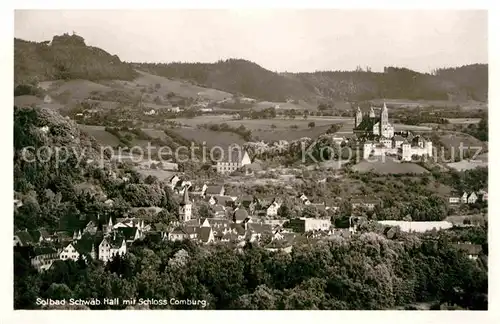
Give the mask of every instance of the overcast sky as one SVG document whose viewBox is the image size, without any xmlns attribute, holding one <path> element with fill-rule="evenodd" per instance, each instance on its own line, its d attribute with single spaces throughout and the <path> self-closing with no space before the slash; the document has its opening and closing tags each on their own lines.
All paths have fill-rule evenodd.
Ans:
<svg viewBox="0 0 500 324">
<path fill-rule="evenodd" d="M 101 48 L 125 61 L 144 62 L 211 62 L 228 58 L 245 58 L 273 71 L 306 72 L 318 70 L 353 70 L 359 65 L 363 67 L 370 66 L 373 71 L 380 71 L 387 65 L 405 67 L 427 73 L 434 68 L 488 62 L 487 39 L 487 11 L 434 11 L 314 10 L 182 10 L 174 9 L 169 10 L 108 10 L 63 10 L 19 10 L 15 12 L 15 37 L 35 41 L 51 40 L 54 35 L 73 31 L 84 38 L 87 44 Z"/>
</svg>

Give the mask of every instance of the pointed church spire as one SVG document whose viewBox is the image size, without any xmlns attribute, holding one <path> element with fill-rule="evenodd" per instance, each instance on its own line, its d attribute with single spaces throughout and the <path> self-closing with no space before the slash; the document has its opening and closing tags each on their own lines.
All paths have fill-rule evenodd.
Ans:
<svg viewBox="0 0 500 324">
<path fill-rule="evenodd" d="M 181 201 L 181 205 L 185 205 L 190 204 L 190 201 L 188 192 L 187 188 L 185 188 L 182 202 Z"/>
<path fill-rule="evenodd" d="M 388 111 L 385 101 L 384 104 L 380 114 L 381 125 L 385 125 L 388 124 Z"/>
<path fill-rule="evenodd" d="M 355 127 L 359 126 L 361 123 L 363 118 L 361 110 L 358 104 L 355 116 Z"/>
</svg>

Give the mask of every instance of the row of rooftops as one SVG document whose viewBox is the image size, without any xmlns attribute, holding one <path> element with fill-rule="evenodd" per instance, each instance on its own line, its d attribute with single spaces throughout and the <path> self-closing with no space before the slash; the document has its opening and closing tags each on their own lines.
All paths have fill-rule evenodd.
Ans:
<svg viewBox="0 0 500 324">
<path fill-rule="evenodd" d="M 95 234 L 96 233 L 103 233 L 108 229 L 109 233 L 112 229 L 124 238 L 124 239 L 129 240 L 135 237 L 137 231 L 148 231 L 150 226 L 144 224 L 144 220 L 136 218 L 118 218 L 114 219 L 111 217 L 103 217 L 96 220 L 87 221 L 81 220 L 76 225 L 71 228 L 50 233 L 45 229 L 41 228 L 41 229 L 29 231 L 25 230 L 17 231 L 13 234 L 20 240 L 23 245 L 37 243 L 42 241 L 51 242 L 66 242 L 78 237 L 82 237 L 87 233 Z"/>
</svg>

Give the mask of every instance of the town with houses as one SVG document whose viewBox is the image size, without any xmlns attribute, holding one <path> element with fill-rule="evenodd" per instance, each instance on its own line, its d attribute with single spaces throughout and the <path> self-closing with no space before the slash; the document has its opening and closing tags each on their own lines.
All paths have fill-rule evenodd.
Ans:
<svg viewBox="0 0 500 324">
<path fill-rule="evenodd" d="M 356 233 L 359 221 L 363 218 L 354 213 L 349 219 L 349 226 L 345 228 L 336 228 L 330 218 L 304 217 L 288 220 L 279 218 L 278 213 L 284 197 L 259 198 L 253 195 L 244 195 L 234 196 L 226 192 L 224 183 L 217 184 L 205 183 L 200 186 L 195 186 L 195 179 L 187 179 L 179 173 L 172 176 L 168 181 L 170 188 L 180 199 L 178 214 L 180 219 L 171 223 L 169 229 L 160 232 L 151 230 L 151 226 L 142 219 L 124 216 L 115 219 L 97 215 L 95 219 L 81 219 L 80 225 L 71 232 L 66 231 L 50 233 L 43 229 L 32 231 L 19 231 L 14 234 L 14 246 L 23 247 L 30 246 L 34 248 L 31 260 L 32 265 L 40 271 L 49 269 L 55 260 L 86 260 L 90 258 L 108 263 L 113 257 L 125 255 L 129 246 L 149 235 L 157 236 L 160 240 L 173 241 L 189 240 L 202 244 L 235 244 L 240 247 L 249 242 L 257 242 L 270 251 L 281 250 L 291 252 L 295 240 L 299 240 L 303 237 L 319 240 L 339 236 L 348 236 Z M 372 156 L 398 156 L 401 161 L 409 161 L 415 155 L 419 156 L 423 155 L 432 156 L 432 142 L 410 133 L 396 134 L 388 119 L 388 110 L 385 102 L 380 111 L 380 118 L 376 117 L 372 106 L 368 115 L 364 117 L 358 106 L 355 116 L 355 126 L 353 133 L 359 142 L 363 143 L 363 157 L 366 159 Z M 457 225 L 449 221 L 420 222 L 381 220 L 380 225 L 396 227 L 408 232 L 423 232 L 431 230 L 447 229 Z M 253 163 L 247 151 L 234 153 L 215 163 L 214 168 L 223 177 Z M 459 195 L 449 197 L 448 202 L 451 206 L 474 204 L 479 201 L 487 202 L 488 194 L 485 189 L 475 192 L 464 192 Z M 319 211 L 329 211 L 336 213 L 340 208 L 338 204 L 329 206 L 324 202 L 312 201 L 303 193 L 291 198 L 299 205 L 312 207 Z M 352 210 L 373 211 L 380 201 L 367 197 L 350 199 Z M 208 205 L 214 217 L 201 217 L 193 212 L 198 201 Z M 456 245 L 469 253 L 470 258 L 476 258 L 482 247 L 465 242 Z M 22 207 L 22 201 L 15 199 L 14 208 Z M 162 209 L 151 205 L 152 211 L 158 213 Z M 471 222 L 457 226 L 475 226 Z M 112 204 L 110 199 L 105 203 Z M 342 141 L 349 140 L 344 137 Z"/>
<path fill-rule="evenodd" d="M 381 15 L 372 10 L 364 19 L 347 19 L 340 28 L 334 10 L 324 14 L 294 12 L 288 23 L 317 16 L 308 28 L 322 27 L 300 36 L 286 28 L 275 34 L 291 41 L 272 49 L 288 70 L 281 70 L 271 54 L 265 67 L 250 49 L 236 58 L 239 46 L 259 45 L 283 14 L 270 13 L 256 25 L 232 27 L 251 18 L 237 14 L 237 19 L 219 19 L 206 12 L 194 19 L 182 11 L 102 15 L 129 44 L 155 44 L 155 48 L 122 47 L 121 53 L 107 53 L 111 48 L 98 48 L 92 30 L 105 40 L 111 31 L 86 24 L 85 38 L 73 30 L 40 42 L 30 29 L 36 25 L 45 36 L 51 33 L 42 22 L 51 21 L 49 11 L 18 12 L 14 41 L 13 272 L 14 309 L 115 310 L 121 309 L 298 310 L 488 310 L 488 171 L 489 137 L 488 106 L 488 63 L 461 48 L 465 44 L 479 54 L 481 45 L 465 39 L 474 34 L 474 41 L 487 39 L 479 32 L 450 36 L 458 30 L 473 30 L 471 23 L 488 21 L 483 14 L 441 12 L 435 21 L 401 12 Z M 305 57 L 321 58 L 328 44 L 350 41 L 356 44 L 371 37 L 383 48 L 398 47 L 390 56 L 358 59 L 348 46 L 335 46 L 335 60 L 328 54 L 319 65 Z M 159 23 L 183 17 L 192 24 L 201 23 L 208 33 L 193 35 L 197 27 L 170 35 L 162 42 L 148 41 L 166 27 Z M 213 34 L 237 32 L 238 45 L 214 40 L 217 61 L 210 62 L 205 49 L 195 49 Z M 444 63 L 423 31 L 426 27 L 446 47 L 454 45 L 461 59 Z M 63 14 L 56 18 L 61 30 L 91 21 L 92 16 Z M 398 37 L 390 32 L 413 25 L 418 43 L 398 46 Z M 123 33 L 134 17 L 144 19 L 143 34 Z M 294 52 L 289 44 L 305 50 L 302 59 L 290 60 L 283 51 Z M 381 21 L 390 21 L 393 26 L 375 37 Z M 370 21 L 368 30 L 352 25 L 352 21 Z M 446 30 L 436 25 L 440 20 L 456 22 Z M 194 55 L 186 55 L 185 40 L 193 44 Z M 201 16 L 224 27 L 215 31 Z M 357 31 L 340 37 L 335 30 Z M 118 300 L 112 305 L 96 301 Z M 423 43 L 427 52 L 418 53 Z"/>
</svg>

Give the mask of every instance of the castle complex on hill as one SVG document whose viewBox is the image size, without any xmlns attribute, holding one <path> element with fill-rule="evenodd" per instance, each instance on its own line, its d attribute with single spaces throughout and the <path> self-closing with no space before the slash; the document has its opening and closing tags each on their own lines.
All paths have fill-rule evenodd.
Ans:
<svg viewBox="0 0 500 324">
<path fill-rule="evenodd" d="M 355 116 L 355 126 L 353 131 L 360 138 L 364 138 L 363 151 L 363 159 L 367 159 L 371 156 L 375 156 L 392 155 L 399 156 L 402 161 L 411 161 L 413 156 L 423 156 L 432 157 L 433 151 L 432 142 L 419 136 L 414 136 L 408 132 L 404 133 L 396 133 L 393 125 L 389 123 L 388 114 L 388 110 L 385 102 L 380 113 L 379 118 L 377 118 L 373 107 L 370 107 L 370 111 L 368 115 L 363 116 L 363 114 L 358 106 Z"/>
</svg>

